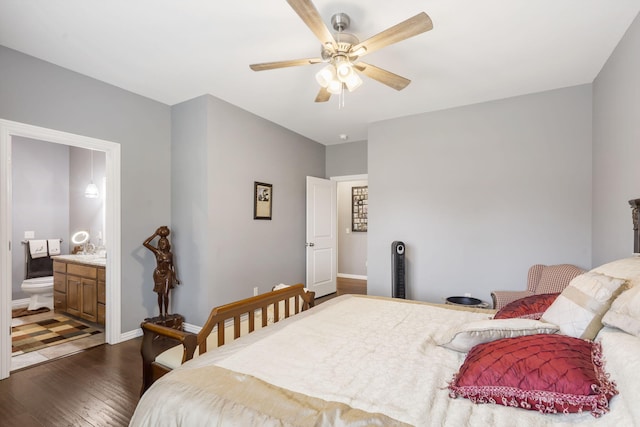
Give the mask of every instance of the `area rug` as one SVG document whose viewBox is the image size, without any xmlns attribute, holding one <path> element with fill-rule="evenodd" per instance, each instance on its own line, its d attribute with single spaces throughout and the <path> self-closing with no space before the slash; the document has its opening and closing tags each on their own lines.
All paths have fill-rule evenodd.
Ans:
<svg viewBox="0 0 640 427">
<path fill-rule="evenodd" d="M 31 315 L 43 313 L 50 311 L 51 310 L 47 307 L 42 307 L 35 310 L 28 310 L 27 307 L 17 308 L 12 310 L 12 318 L 17 318 L 26 316 Z"/>
<path fill-rule="evenodd" d="M 95 328 L 64 316 L 55 316 L 52 318 L 40 321 L 12 327 L 12 356 L 42 349 L 47 347 L 64 343 L 102 333 L 100 329 Z"/>
</svg>

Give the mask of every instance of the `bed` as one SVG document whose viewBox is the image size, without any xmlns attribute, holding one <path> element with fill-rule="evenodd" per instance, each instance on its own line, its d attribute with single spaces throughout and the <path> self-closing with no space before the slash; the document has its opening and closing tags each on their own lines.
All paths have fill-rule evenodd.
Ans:
<svg viewBox="0 0 640 427">
<path fill-rule="evenodd" d="M 160 378 L 143 395 L 131 420 L 131 426 L 258 425 L 318 426 L 323 425 L 508 426 L 635 425 L 640 418 L 640 407 L 635 400 L 640 392 L 640 257 L 631 257 L 604 265 L 580 276 L 561 294 L 543 303 L 538 301 L 526 307 L 527 316 L 508 317 L 523 307 L 515 305 L 501 314 L 493 311 L 378 297 L 349 295 L 340 296 L 200 355 Z M 564 392 L 572 398 L 559 405 L 554 397 L 539 407 L 534 403 L 525 410 L 526 400 L 511 395 L 507 400 L 495 397 L 513 386 L 485 384 L 483 388 L 461 382 L 463 372 L 473 371 L 471 356 L 482 350 L 498 362 L 508 359 L 514 352 L 496 357 L 495 344 L 516 343 L 523 340 L 571 340 L 568 351 L 576 351 L 582 345 L 586 346 L 587 369 L 596 373 L 597 387 L 587 384 L 597 396 L 598 405 L 591 406 L 573 390 Z M 594 289 L 594 280 L 601 285 L 588 304 L 568 310 L 578 289 Z M 565 372 L 565 378 L 553 378 L 556 383 L 568 382 L 570 387 L 580 382 Z M 564 366 L 560 359 L 551 359 L 548 367 Z M 475 375 L 483 375 L 494 368 L 483 366 Z M 531 305 L 541 313 L 537 318 L 531 316 Z M 583 337 L 595 331 L 592 341 Z M 586 320 L 580 328 L 576 319 Z M 488 381 L 475 376 L 472 381 Z"/>
</svg>

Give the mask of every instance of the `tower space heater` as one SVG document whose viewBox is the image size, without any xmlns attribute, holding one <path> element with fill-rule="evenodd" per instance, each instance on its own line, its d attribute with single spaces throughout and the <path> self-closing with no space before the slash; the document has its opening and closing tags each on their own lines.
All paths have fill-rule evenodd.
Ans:
<svg viewBox="0 0 640 427">
<path fill-rule="evenodd" d="M 392 244 L 392 297 L 406 299 L 406 290 L 405 267 L 405 244 L 401 241 L 394 241 Z"/>
</svg>

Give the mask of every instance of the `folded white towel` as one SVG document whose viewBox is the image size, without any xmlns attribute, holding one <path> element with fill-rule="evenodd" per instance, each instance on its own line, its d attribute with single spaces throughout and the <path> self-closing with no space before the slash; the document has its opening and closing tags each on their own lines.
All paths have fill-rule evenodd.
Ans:
<svg viewBox="0 0 640 427">
<path fill-rule="evenodd" d="M 47 240 L 29 240 L 29 248 L 32 259 L 44 257 L 48 255 L 47 244 Z"/>
<path fill-rule="evenodd" d="M 61 253 L 60 248 L 60 239 L 48 239 L 48 251 L 50 256 L 58 255 Z"/>
</svg>

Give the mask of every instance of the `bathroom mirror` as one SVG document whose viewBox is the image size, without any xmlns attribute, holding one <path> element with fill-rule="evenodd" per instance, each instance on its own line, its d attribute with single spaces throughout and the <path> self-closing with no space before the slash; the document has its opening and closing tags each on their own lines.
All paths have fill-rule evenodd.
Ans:
<svg viewBox="0 0 640 427">
<path fill-rule="evenodd" d="M 72 235 L 71 240 L 73 244 L 80 245 L 85 243 L 89 241 L 90 236 L 88 232 L 86 231 L 78 231 Z"/>
</svg>

